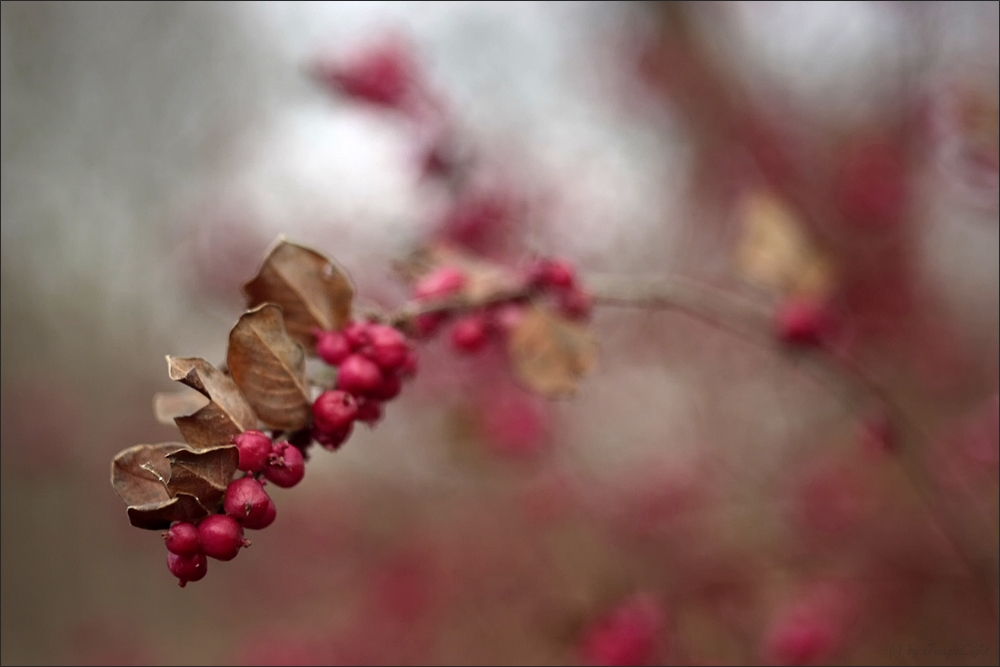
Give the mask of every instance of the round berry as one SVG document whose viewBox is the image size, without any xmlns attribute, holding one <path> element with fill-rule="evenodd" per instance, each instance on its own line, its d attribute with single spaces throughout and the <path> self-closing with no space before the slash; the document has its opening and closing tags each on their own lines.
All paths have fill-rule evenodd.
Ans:
<svg viewBox="0 0 1000 667">
<path fill-rule="evenodd" d="M 337 389 L 356 395 L 366 395 L 378 389 L 382 382 L 382 373 L 380 368 L 371 360 L 359 354 L 352 354 L 340 365 L 337 376 Z"/>
<path fill-rule="evenodd" d="M 314 419 L 317 430 L 325 432 L 334 432 L 349 427 L 357 415 L 357 405 L 353 396 L 345 391 L 329 390 L 322 393 L 313 404 L 313 411 Z"/>
<path fill-rule="evenodd" d="M 258 524 L 251 526 L 247 525 L 246 527 L 254 529 L 264 529 L 273 523 L 276 517 L 276 506 L 272 499 L 268 498 L 268 504 L 263 515 Z"/>
<path fill-rule="evenodd" d="M 818 345 L 829 335 L 831 327 L 831 319 L 828 311 L 824 304 L 817 300 L 806 298 L 790 298 L 780 305 L 776 313 L 776 332 L 779 339 L 786 343 L 796 345 Z"/>
<path fill-rule="evenodd" d="M 409 348 L 405 336 L 398 330 L 390 326 L 378 324 L 373 324 L 369 330 L 371 348 L 368 357 L 373 361 L 384 371 L 389 372 L 397 370 L 404 364 L 409 353 Z"/>
<path fill-rule="evenodd" d="M 183 587 L 189 582 L 194 582 L 198 581 L 204 577 L 207 571 L 207 560 L 205 555 L 201 553 L 197 553 L 189 556 L 184 556 L 173 553 L 168 553 L 167 560 L 168 567 L 170 571 L 179 581 L 179 585 Z"/>
<path fill-rule="evenodd" d="M 558 298 L 559 309 L 568 319 L 583 321 L 588 319 L 591 313 L 593 305 L 593 300 L 591 295 L 587 292 L 578 288 L 574 288 L 561 292 Z"/>
<path fill-rule="evenodd" d="M 171 553 L 182 556 L 190 556 L 199 553 L 201 549 L 198 530 L 196 526 L 189 522 L 175 522 L 163 535 L 167 549 Z"/>
<path fill-rule="evenodd" d="M 246 472 L 255 473 L 260 472 L 266 465 L 272 450 L 272 440 L 261 431 L 251 430 L 240 434 L 233 439 L 239 451 L 239 460 L 238 469 Z"/>
<path fill-rule="evenodd" d="M 451 341 L 454 348 L 461 352 L 471 353 L 480 350 L 487 341 L 487 331 L 486 320 L 481 314 L 467 316 L 457 321 L 451 331 Z"/>
<path fill-rule="evenodd" d="M 349 437 L 353 430 L 353 423 L 352 423 L 343 428 L 335 431 L 323 431 L 317 428 L 313 430 L 313 437 L 321 446 L 330 451 L 334 451 L 340 448 Z"/>
<path fill-rule="evenodd" d="M 504 302 L 493 307 L 490 311 L 490 319 L 494 328 L 504 335 L 508 335 L 519 326 L 525 315 L 526 310 L 523 304 L 516 302 Z"/>
<path fill-rule="evenodd" d="M 413 325 L 416 337 L 425 339 L 435 335 L 448 317 L 442 313 L 424 313 L 415 317 L 413 321 Z"/>
<path fill-rule="evenodd" d="M 363 422 L 370 426 L 372 426 L 382 418 L 382 406 L 377 400 L 363 399 L 358 403 L 358 420 Z"/>
<path fill-rule="evenodd" d="M 316 353 L 323 361 L 332 366 L 337 366 L 351 353 L 351 347 L 346 337 L 342 332 L 334 331 L 324 331 L 317 335 Z"/>
<path fill-rule="evenodd" d="M 414 289 L 414 297 L 420 300 L 446 297 L 457 293 L 465 286 L 466 276 L 460 269 L 450 266 L 442 266 L 430 272 L 418 281 Z"/>
<path fill-rule="evenodd" d="M 575 283 L 575 272 L 573 267 L 568 261 L 557 259 L 550 259 L 544 263 L 544 268 L 542 272 L 541 279 L 543 285 L 550 287 L 562 289 L 568 289 L 574 287 Z"/>
<path fill-rule="evenodd" d="M 272 460 L 264 470 L 264 475 L 269 481 L 282 488 L 289 488 L 295 486 L 303 479 L 305 472 L 304 458 L 301 451 L 296 447 L 283 443 L 284 447 L 279 456 Z"/>
<path fill-rule="evenodd" d="M 243 527 L 237 520 L 230 516 L 222 514 L 214 514 L 202 520 L 198 528 L 204 554 L 210 557 L 223 561 L 229 561 L 236 557 L 240 548 L 248 545 L 243 536 Z"/>
<path fill-rule="evenodd" d="M 242 523 L 246 528 L 259 529 L 267 525 L 264 520 L 268 511 L 268 506 L 271 500 L 259 482 L 251 477 L 245 477 L 231 482 L 227 488 L 224 500 L 224 507 L 226 513 Z"/>
<path fill-rule="evenodd" d="M 369 324 L 365 322 L 351 321 L 343 330 L 343 335 L 350 347 L 351 351 L 357 351 L 366 346 L 370 343 L 370 337 Z"/>
</svg>

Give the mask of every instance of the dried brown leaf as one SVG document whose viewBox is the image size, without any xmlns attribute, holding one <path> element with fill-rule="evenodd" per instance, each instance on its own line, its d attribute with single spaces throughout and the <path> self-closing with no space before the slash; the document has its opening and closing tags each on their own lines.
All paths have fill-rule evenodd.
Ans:
<svg viewBox="0 0 1000 667">
<path fill-rule="evenodd" d="M 513 332 L 508 343 L 508 350 L 517 378 L 531 390 L 550 397 L 568 396 L 574 394 L 582 377 L 593 368 L 596 361 L 596 344 L 589 332 L 585 327 L 560 316 L 541 306 L 535 306 L 529 310 Z"/>
<path fill-rule="evenodd" d="M 311 400 L 305 372 L 305 354 L 301 345 L 291 338 L 285 328 L 281 308 L 274 304 L 265 304 L 243 314 L 230 332 L 227 362 L 235 382 L 262 421 L 273 429 L 297 430 L 307 425 L 311 418 Z"/>
<path fill-rule="evenodd" d="M 187 448 L 181 443 L 161 443 L 154 445 L 137 445 L 122 451 L 112 460 L 111 483 L 116 492 L 125 503 L 130 521 L 134 526 L 149 529 L 164 529 L 174 521 L 192 520 L 206 516 L 208 512 L 195 497 L 186 494 L 173 496 L 167 488 L 171 465 L 168 455 Z"/>
<path fill-rule="evenodd" d="M 207 406 L 188 416 L 176 417 L 175 421 L 186 441 L 195 449 L 203 449 L 229 443 L 234 435 L 257 427 L 257 417 L 253 409 L 232 379 L 201 358 L 183 358 L 167 356 L 169 377 L 194 389 L 210 400 Z"/>
<path fill-rule="evenodd" d="M 313 351 L 315 343 L 313 329 L 341 329 L 350 317 L 354 290 L 346 274 L 333 262 L 314 250 L 279 239 L 267 256 L 257 275 L 244 286 L 249 309 L 268 302 L 278 304 L 282 310 L 288 334 L 302 345 L 308 353 Z"/>
<path fill-rule="evenodd" d="M 168 490 L 173 496 L 188 495 L 195 497 L 203 507 L 210 511 L 215 511 L 221 504 L 227 487 L 237 469 L 240 457 L 236 446 L 223 446 L 199 451 L 184 449 L 166 455 L 170 465 L 170 473 L 167 483 Z"/>
</svg>

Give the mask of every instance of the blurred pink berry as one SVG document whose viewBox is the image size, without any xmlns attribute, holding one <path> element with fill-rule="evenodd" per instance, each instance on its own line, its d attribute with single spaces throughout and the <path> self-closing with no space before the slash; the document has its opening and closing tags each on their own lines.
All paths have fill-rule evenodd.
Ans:
<svg viewBox="0 0 1000 667">
<path fill-rule="evenodd" d="M 838 629 L 832 622 L 815 614 L 805 613 L 796 613 L 779 619 L 766 631 L 762 658 L 767 664 L 782 665 L 805 665 L 816 664 L 828 661 L 838 646 Z"/>
<path fill-rule="evenodd" d="M 657 638 L 664 621 L 664 614 L 661 605 L 653 598 L 644 594 L 636 594 L 586 628 L 582 640 L 582 656 L 585 663 L 595 665 L 647 665 L 654 661 Z"/>
<path fill-rule="evenodd" d="M 335 451 L 341 447 L 347 440 L 350 436 L 353 430 L 353 422 L 338 430 L 327 431 L 319 429 L 317 425 L 313 430 L 312 436 L 321 446 L 329 451 Z"/>
<path fill-rule="evenodd" d="M 390 326 L 379 324 L 373 324 L 369 329 L 370 349 L 368 357 L 373 361 L 384 371 L 388 372 L 397 370 L 405 363 L 409 352 L 409 346 L 404 335 L 398 330 Z"/>
<path fill-rule="evenodd" d="M 482 349 L 488 339 L 488 333 L 485 316 L 478 314 L 472 314 L 459 319 L 452 328 L 450 339 L 454 348 L 460 352 L 471 353 Z"/>
<path fill-rule="evenodd" d="M 832 329 L 832 320 L 827 306 L 821 302 L 810 298 L 792 297 L 779 305 L 776 314 L 776 334 L 781 341 L 794 345 L 818 345 L 828 337 Z"/>
<path fill-rule="evenodd" d="M 416 68 L 411 56 L 403 42 L 396 40 L 371 47 L 359 53 L 352 59 L 343 63 L 320 63 L 316 68 L 317 76 L 334 90 L 353 98 L 384 107 L 399 108 L 416 87 Z"/>
<path fill-rule="evenodd" d="M 317 334 L 316 353 L 323 361 L 332 366 L 337 366 L 351 353 L 351 347 L 346 337 L 342 332 L 334 331 L 324 331 Z"/>
<path fill-rule="evenodd" d="M 441 298 L 455 294 L 462 290 L 466 282 L 466 277 L 463 271 L 455 267 L 449 266 L 442 266 L 432 271 L 419 280 L 414 287 L 414 297 L 421 300 L 436 298 Z"/>
<path fill-rule="evenodd" d="M 377 400 L 367 399 L 361 399 L 358 403 L 358 420 L 363 422 L 370 426 L 372 426 L 382 418 L 382 406 Z"/>
<path fill-rule="evenodd" d="M 359 396 L 367 395 L 379 388 L 382 382 L 382 371 L 375 363 L 366 357 L 359 354 L 352 354 L 339 366 L 336 383 L 337 389 Z"/>
<path fill-rule="evenodd" d="M 561 312 L 568 318 L 573 320 L 586 321 L 590 317 L 593 307 L 593 299 L 590 293 L 578 288 L 572 288 L 560 293 L 558 297 L 558 305 Z"/>
</svg>

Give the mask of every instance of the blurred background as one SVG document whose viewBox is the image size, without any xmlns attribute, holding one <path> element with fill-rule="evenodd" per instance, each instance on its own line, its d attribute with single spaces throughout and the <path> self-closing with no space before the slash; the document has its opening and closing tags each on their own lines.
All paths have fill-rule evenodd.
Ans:
<svg viewBox="0 0 1000 667">
<path fill-rule="evenodd" d="M 997 3 L 421 3 L 2 3 L 2 133 L 2 365 L 2 590 L 2 663 L 116 664 L 553 663 L 611 660 L 597 645 L 620 625 L 643 637 L 621 663 L 997 663 L 998 83 Z M 112 456 L 130 445 L 180 439 L 152 413 L 153 394 L 171 389 L 164 354 L 224 359 L 227 333 L 243 308 L 241 290 L 278 234 L 315 247 L 343 264 L 363 298 L 392 308 L 407 296 L 391 267 L 416 243 L 443 236 L 507 262 L 534 252 L 569 257 L 581 272 L 690 277 L 767 308 L 789 291 L 740 260 L 757 228 L 772 230 L 822 276 L 800 289 L 834 299 L 852 326 L 848 350 L 903 404 L 913 420 L 894 446 L 871 442 L 872 403 L 853 389 L 804 372 L 799 359 L 674 313 L 601 308 L 592 319 L 601 359 L 573 401 L 546 402 L 516 387 L 499 348 L 464 358 L 437 340 L 422 348 L 420 373 L 375 429 L 361 428 L 338 453 L 316 452 L 301 486 L 275 492 L 279 519 L 232 563 L 210 562 L 208 577 L 181 590 L 167 570 L 160 536 L 131 527 L 107 479 Z M 316 74 L 317 63 L 347 62 L 385 43 L 400 45 L 433 93 L 431 120 L 346 96 Z M 427 174 L 427 152 L 445 129 L 468 174 L 460 190 Z"/>
</svg>

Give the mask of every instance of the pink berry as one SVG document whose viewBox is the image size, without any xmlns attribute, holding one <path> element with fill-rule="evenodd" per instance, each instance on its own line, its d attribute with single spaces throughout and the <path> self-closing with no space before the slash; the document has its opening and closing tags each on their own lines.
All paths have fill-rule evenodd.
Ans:
<svg viewBox="0 0 1000 667">
<path fill-rule="evenodd" d="M 190 556 L 200 552 L 201 546 L 197 527 L 193 524 L 189 522 L 177 522 L 172 525 L 167 532 L 163 533 L 166 546 L 169 552 L 181 556 Z"/>
<path fill-rule="evenodd" d="M 557 259 L 552 259 L 545 263 L 544 281 L 545 285 L 550 287 L 567 289 L 572 288 L 575 284 L 575 271 L 572 265 L 568 261 Z"/>
<path fill-rule="evenodd" d="M 417 282 L 414 289 L 414 297 L 420 300 L 445 297 L 458 293 L 466 284 L 466 275 L 459 268 L 448 266 L 442 266 L 429 273 Z"/>
<path fill-rule="evenodd" d="M 838 642 L 838 631 L 832 623 L 806 616 L 784 618 L 769 629 L 765 638 L 764 659 L 767 664 L 782 665 L 804 665 L 815 664 L 827 661 L 837 648 Z"/>
<path fill-rule="evenodd" d="M 230 516 L 222 514 L 214 514 L 202 520 L 198 527 L 198 531 L 205 555 L 223 561 L 229 561 L 236 557 L 240 548 L 248 545 L 243 536 L 243 527 L 237 520 Z"/>
<path fill-rule="evenodd" d="M 521 303 L 513 302 L 505 302 L 493 307 L 490 311 L 490 319 L 493 326 L 503 335 L 508 335 L 518 327 L 525 316 L 526 310 L 525 306 Z"/>
<path fill-rule="evenodd" d="M 487 341 L 487 332 L 486 319 L 481 315 L 477 314 L 464 317 L 455 323 L 451 331 L 451 341 L 454 348 L 459 351 L 469 353 L 480 350 Z"/>
<path fill-rule="evenodd" d="M 370 324 L 363 322 L 352 321 L 343 329 L 343 335 L 350 347 L 351 351 L 357 351 L 369 345 L 370 341 Z"/>
<path fill-rule="evenodd" d="M 242 523 L 246 528 L 259 529 L 265 526 L 264 520 L 268 511 L 268 506 L 271 500 L 259 482 L 251 477 L 245 477 L 233 481 L 228 485 L 224 500 L 225 512 Z"/>
<path fill-rule="evenodd" d="M 637 594 L 586 629 L 582 646 L 585 663 L 603 665 L 641 665 L 648 664 L 653 660 L 657 635 L 663 622 L 663 611 L 656 600 L 643 594 Z"/>
<path fill-rule="evenodd" d="M 378 389 L 382 382 L 382 373 L 380 368 L 371 360 L 359 354 L 352 354 L 340 365 L 337 376 L 337 389 L 356 395 L 366 395 Z"/>
<path fill-rule="evenodd" d="M 415 317 L 413 323 L 416 336 L 423 339 L 429 338 L 438 332 L 441 326 L 446 321 L 447 316 L 442 313 L 424 313 Z"/>
<path fill-rule="evenodd" d="M 329 390 L 322 393 L 313 404 L 313 412 L 315 424 L 318 430 L 325 432 L 335 432 L 349 427 L 357 415 L 357 405 L 353 396 L 345 391 Z"/>
<path fill-rule="evenodd" d="M 393 374 L 384 376 L 381 384 L 376 391 L 371 393 L 371 397 L 380 401 L 388 401 L 398 396 L 401 391 L 402 383 L 398 375 Z"/>
<path fill-rule="evenodd" d="M 317 354 L 323 361 L 332 366 L 337 366 L 350 354 L 351 348 L 346 337 L 342 332 L 334 331 L 324 331 L 317 335 L 317 339 L 316 350 Z"/>
<path fill-rule="evenodd" d="M 568 319 L 583 321 L 587 320 L 590 316 L 593 305 L 593 300 L 591 295 L 587 292 L 578 288 L 573 288 L 560 293 L 558 300 L 559 308 Z"/>
<path fill-rule="evenodd" d="M 369 330 L 371 349 L 368 357 L 373 361 L 384 371 L 388 372 L 397 370 L 404 364 L 409 353 L 409 348 L 405 336 L 398 330 L 390 326 L 378 324 L 373 324 Z"/>
<path fill-rule="evenodd" d="M 284 446 L 280 454 L 271 461 L 264 470 L 264 475 L 269 481 L 282 488 L 289 488 L 295 486 L 304 478 L 305 470 L 304 458 L 301 451 L 296 447 L 282 442 Z"/>
<path fill-rule="evenodd" d="M 384 44 L 375 46 L 360 54 L 352 61 L 341 64 L 321 64 L 317 69 L 317 75 L 330 87 L 350 97 L 380 106 L 393 108 L 401 106 L 416 84 L 416 68 L 408 51 L 402 43 L 388 42 Z"/>
<path fill-rule="evenodd" d="M 239 460 L 238 469 L 246 472 L 255 473 L 260 472 L 264 467 L 272 450 L 272 441 L 268 436 L 260 431 L 252 430 L 240 434 L 233 439 L 239 451 Z"/>
<path fill-rule="evenodd" d="M 276 506 L 273 499 L 268 498 L 268 504 L 263 515 L 258 524 L 252 526 L 243 524 L 248 528 L 261 530 L 272 524 L 276 517 Z"/>
<path fill-rule="evenodd" d="M 824 304 L 816 300 L 805 298 L 790 298 L 780 305 L 776 313 L 776 332 L 779 339 L 786 343 L 797 345 L 819 345 L 831 332 L 831 320 L 829 312 Z"/>
<path fill-rule="evenodd" d="M 322 431 L 315 427 L 312 436 L 321 446 L 330 451 L 335 451 L 341 447 L 350 436 L 353 430 L 353 423 L 352 423 L 341 429 L 334 431 Z"/>
<path fill-rule="evenodd" d="M 202 553 L 198 553 L 188 556 L 184 556 L 173 553 L 168 553 L 167 560 L 168 567 L 171 573 L 178 578 L 180 587 L 184 587 L 189 582 L 194 582 L 198 581 L 204 577 L 207 571 L 207 561 L 206 556 Z"/>
<path fill-rule="evenodd" d="M 382 418 L 382 406 L 377 400 L 363 399 L 358 403 L 358 420 L 372 426 Z"/>
</svg>

